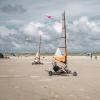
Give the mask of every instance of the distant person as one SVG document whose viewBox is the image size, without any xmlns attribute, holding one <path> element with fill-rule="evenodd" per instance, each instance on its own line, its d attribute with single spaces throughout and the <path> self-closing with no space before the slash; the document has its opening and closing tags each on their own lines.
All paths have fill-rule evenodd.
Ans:
<svg viewBox="0 0 100 100">
<path fill-rule="evenodd" d="M 92 57 L 93 57 L 92 53 L 90 55 L 92 61 Z"/>
<path fill-rule="evenodd" d="M 95 60 L 97 60 L 97 55 L 95 55 Z"/>
</svg>

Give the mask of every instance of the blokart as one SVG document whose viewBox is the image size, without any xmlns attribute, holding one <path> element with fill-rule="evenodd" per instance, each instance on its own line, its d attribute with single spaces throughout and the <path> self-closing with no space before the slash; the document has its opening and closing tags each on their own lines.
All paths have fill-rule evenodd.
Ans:
<svg viewBox="0 0 100 100">
<path fill-rule="evenodd" d="M 68 67 L 67 60 L 68 62 L 67 56 L 68 52 L 67 54 L 67 43 L 65 42 L 67 42 L 66 27 L 65 10 L 64 13 L 62 15 L 62 32 L 60 37 L 59 40 L 60 44 L 59 42 L 59 46 L 53 58 L 54 58 L 54 60 L 52 64 L 53 66 L 52 70 L 48 71 L 49 76 L 56 75 L 70 75 L 77 76 L 77 72 L 73 72 L 68 69 Z M 62 65 L 59 65 L 58 62 L 62 63 Z"/>
<path fill-rule="evenodd" d="M 44 65 L 43 64 L 40 60 L 34 60 L 34 62 L 32 62 L 32 65 L 36 65 L 40 64 Z"/>
<path fill-rule="evenodd" d="M 58 62 L 53 62 L 53 69 L 49 71 L 48 72 L 49 76 L 56 75 L 68 75 L 66 76 L 70 75 L 77 76 L 77 72 L 73 72 L 67 68 L 67 65 L 62 66 L 58 66 L 57 63 Z"/>
</svg>

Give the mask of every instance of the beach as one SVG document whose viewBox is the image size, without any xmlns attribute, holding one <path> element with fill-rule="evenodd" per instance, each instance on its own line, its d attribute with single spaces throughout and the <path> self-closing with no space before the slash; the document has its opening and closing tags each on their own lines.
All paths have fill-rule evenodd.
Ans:
<svg viewBox="0 0 100 100">
<path fill-rule="evenodd" d="M 78 74 L 78 76 L 74 76 L 70 75 L 66 76 L 57 75 L 49 76 L 48 74 L 48 70 L 52 70 L 52 57 L 50 56 L 46 56 L 40 60 L 44 62 L 44 64 L 42 65 L 32 65 L 32 64 L 34 57 L 30 56 L 26 57 L 25 56 L 21 56 L 19 57 L 10 57 L 10 59 L 0 59 L 0 100 L 99 100 L 100 96 L 100 58 L 99 56 L 97 60 L 95 60 L 94 56 L 92 60 L 87 56 L 68 56 L 68 68 L 72 71 L 76 71 Z"/>
</svg>

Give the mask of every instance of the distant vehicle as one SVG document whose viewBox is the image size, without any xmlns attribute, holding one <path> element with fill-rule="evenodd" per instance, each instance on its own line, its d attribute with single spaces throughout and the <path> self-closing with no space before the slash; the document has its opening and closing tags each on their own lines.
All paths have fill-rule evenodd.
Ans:
<svg viewBox="0 0 100 100">
<path fill-rule="evenodd" d="M 41 36 L 40 34 L 40 39 L 39 46 L 39 50 L 36 54 L 35 59 L 32 63 L 32 65 L 37 64 L 35 65 L 39 64 L 43 64 L 41 61 L 40 55 L 41 51 L 40 52 L 41 48 Z"/>
<path fill-rule="evenodd" d="M 4 56 L 1 52 L 0 54 L 0 58 L 4 58 Z"/>
<path fill-rule="evenodd" d="M 11 53 L 12 56 L 16 56 L 15 53 Z"/>
</svg>

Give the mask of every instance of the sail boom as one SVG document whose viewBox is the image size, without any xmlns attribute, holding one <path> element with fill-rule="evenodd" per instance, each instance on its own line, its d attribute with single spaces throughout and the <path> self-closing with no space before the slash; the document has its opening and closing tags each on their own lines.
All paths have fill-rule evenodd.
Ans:
<svg viewBox="0 0 100 100">
<path fill-rule="evenodd" d="M 58 47 L 61 48 L 66 48 L 64 47 Z"/>
</svg>

